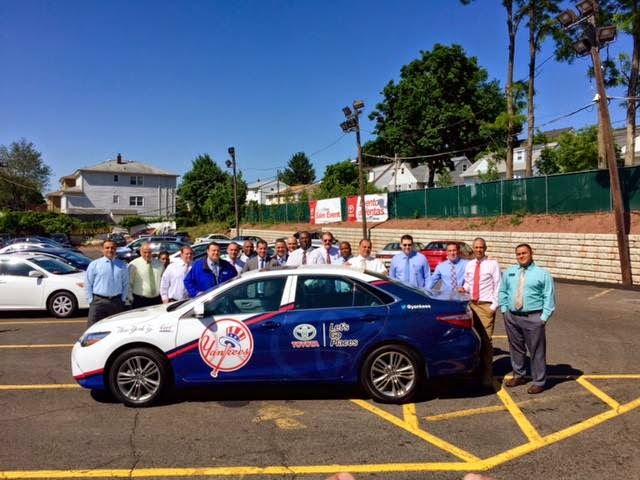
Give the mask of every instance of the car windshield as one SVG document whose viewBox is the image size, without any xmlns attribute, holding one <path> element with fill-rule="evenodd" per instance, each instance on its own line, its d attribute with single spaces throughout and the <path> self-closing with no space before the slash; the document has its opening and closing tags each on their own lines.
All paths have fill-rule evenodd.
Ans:
<svg viewBox="0 0 640 480">
<path fill-rule="evenodd" d="M 85 264 L 87 265 L 91 262 L 90 258 L 72 251 L 67 250 L 60 252 L 60 256 L 65 259 L 81 264 Z"/>
<path fill-rule="evenodd" d="M 437 241 L 439 242 L 431 242 L 427 245 L 426 249 L 429 250 L 446 250 L 446 248 L 447 242 L 443 242 Z"/>
<path fill-rule="evenodd" d="M 29 260 L 45 270 L 50 273 L 60 275 L 76 273 L 80 271 L 74 267 L 60 260 L 54 258 L 44 257 L 30 257 Z"/>
</svg>

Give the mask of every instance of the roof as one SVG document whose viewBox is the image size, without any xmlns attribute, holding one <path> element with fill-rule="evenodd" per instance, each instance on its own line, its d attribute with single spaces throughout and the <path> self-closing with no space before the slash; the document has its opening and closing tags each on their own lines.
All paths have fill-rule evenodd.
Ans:
<svg viewBox="0 0 640 480">
<path fill-rule="evenodd" d="M 283 191 L 280 192 L 280 195 L 288 195 L 305 192 L 306 191 L 313 191 L 319 188 L 319 184 L 306 184 L 302 185 L 297 185 L 289 187 Z"/>
<path fill-rule="evenodd" d="M 288 185 L 283 182 L 274 179 L 269 180 L 265 180 L 261 181 L 259 180 L 248 185 L 247 189 L 255 190 L 263 188 L 272 185 L 277 186 L 279 182 L 279 189 L 282 190 L 288 188 Z"/>
<path fill-rule="evenodd" d="M 55 191 L 47 194 L 46 197 L 53 197 L 65 195 L 69 195 L 73 194 L 82 195 L 84 194 L 80 187 L 70 187 L 63 190 L 61 190 Z"/>
<path fill-rule="evenodd" d="M 71 175 L 62 176 L 61 180 L 67 178 L 75 178 L 82 172 L 100 172 L 118 174 L 118 173 L 127 174 L 155 175 L 160 176 L 179 177 L 179 175 L 139 162 L 131 161 L 118 162 L 117 160 L 108 160 L 93 166 L 79 168 Z"/>
</svg>

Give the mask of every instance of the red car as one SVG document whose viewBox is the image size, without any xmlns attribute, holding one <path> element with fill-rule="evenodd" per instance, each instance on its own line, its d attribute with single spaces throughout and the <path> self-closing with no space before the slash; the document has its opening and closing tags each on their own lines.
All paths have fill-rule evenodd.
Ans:
<svg viewBox="0 0 640 480">
<path fill-rule="evenodd" d="M 459 257 L 465 259 L 469 259 L 473 258 L 473 252 L 471 247 L 465 242 L 452 240 L 436 240 L 428 243 L 426 247 L 420 250 L 420 251 L 426 258 L 432 272 L 440 262 L 441 263 L 447 259 L 446 249 L 447 243 L 457 243 L 459 246 Z"/>
</svg>

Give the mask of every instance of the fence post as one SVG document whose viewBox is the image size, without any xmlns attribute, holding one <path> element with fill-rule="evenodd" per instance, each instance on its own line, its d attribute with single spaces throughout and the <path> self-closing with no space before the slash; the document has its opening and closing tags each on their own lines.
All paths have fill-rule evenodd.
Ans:
<svg viewBox="0 0 640 480">
<path fill-rule="evenodd" d="M 547 214 L 549 213 L 549 209 L 548 190 L 548 175 L 545 175 L 545 213 Z"/>
<path fill-rule="evenodd" d="M 461 216 L 460 207 L 460 185 L 458 185 L 456 186 L 457 194 L 457 217 L 459 217 Z"/>
<path fill-rule="evenodd" d="M 425 218 L 428 217 L 428 213 L 427 196 L 427 188 L 425 188 L 424 191 L 424 206 Z"/>
<path fill-rule="evenodd" d="M 504 196 L 503 186 L 504 180 L 500 180 L 500 214 L 502 217 L 503 213 L 503 194 Z"/>
</svg>

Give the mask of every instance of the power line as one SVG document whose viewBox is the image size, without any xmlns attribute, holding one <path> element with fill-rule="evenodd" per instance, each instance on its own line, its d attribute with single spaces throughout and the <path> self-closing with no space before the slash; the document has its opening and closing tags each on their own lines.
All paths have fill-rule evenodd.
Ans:
<svg viewBox="0 0 640 480">
<path fill-rule="evenodd" d="M 344 133 L 334 141 L 325 147 L 322 148 L 310 154 L 308 157 L 312 157 L 328 149 L 336 144 L 342 140 L 346 135 L 346 133 Z"/>
</svg>

